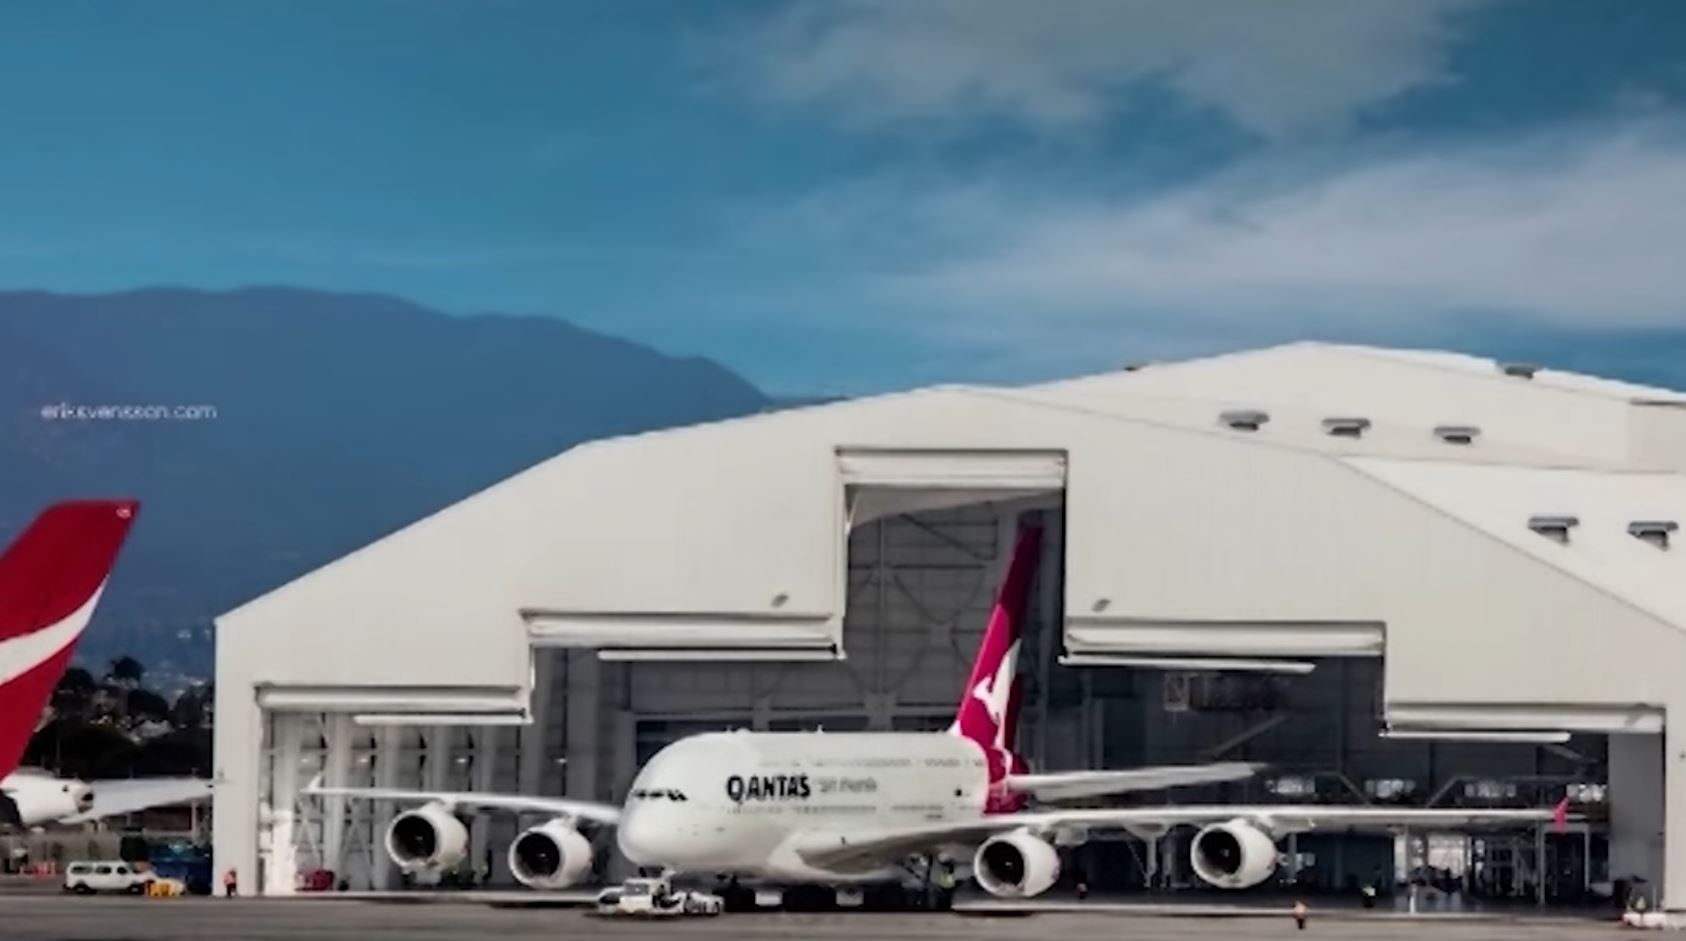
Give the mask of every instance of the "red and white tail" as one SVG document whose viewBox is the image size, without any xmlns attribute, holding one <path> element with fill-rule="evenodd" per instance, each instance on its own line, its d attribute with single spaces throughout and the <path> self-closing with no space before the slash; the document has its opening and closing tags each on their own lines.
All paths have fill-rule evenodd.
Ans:
<svg viewBox="0 0 1686 941">
<path fill-rule="evenodd" d="M 988 763 L 993 805 L 997 790 L 1002 801 L 1011 800 L 1002 785 L 1008 775 L 1025 771 L 1024 763 L 1013 751 L 1020 694 L 1016 668 L 1030 592 L 1040 556 L 1041 528 L 1033 526 L 1021 528 L 958 710 L 951 732 L 972 740 L 984 750 Z M 990 806 L 992 812 L 1012 809 Z"/>
<path fill-rule="evenodd" d="M 138 509 L 136 501 L 77 501 L 52 505 L 43 512 L 0 558 L 0 777 L 15 770 L 51 694 L 67 666 L 76 642 L 86 627 Z"/>
</svg>

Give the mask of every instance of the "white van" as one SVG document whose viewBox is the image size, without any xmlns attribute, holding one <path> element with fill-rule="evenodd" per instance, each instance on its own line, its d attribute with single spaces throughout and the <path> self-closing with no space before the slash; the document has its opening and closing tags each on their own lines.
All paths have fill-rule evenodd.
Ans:
<svg viewBox="0 0 1686 941">
<path fill-rule="evenodd" d="M 65 872 L 64 890 L 81 894 L 91 894 L 97 892 L 124 892 L 139 895 L 153 878 L 152 873 L 140 871 L 125 861 L 87 861 L 70 863 Z"/>
</svg>

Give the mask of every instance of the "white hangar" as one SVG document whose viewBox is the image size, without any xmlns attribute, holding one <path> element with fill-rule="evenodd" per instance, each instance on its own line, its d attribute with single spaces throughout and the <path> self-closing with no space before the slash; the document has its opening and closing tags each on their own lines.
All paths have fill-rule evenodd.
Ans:
<svg viewBox="0 0 1686 941">
<path fill-rule="evenodd" d="M 1569 788 L 1596 824 L 1551 858 L 1484 845 L 1484 871 L 1543 899 L 1572 867 L 1575 882 L 1643 878 L 1671 909 L 1686 909 L 1686 532 L 1686 394 L 1451 354 L 1300 344 L 1027 387 L 939 387 L 591 443 L 553 458 L 218 618 L 215 867 L 237 870 L 243 892 L 290 893 L 303 870 L 327 868 L 358 887 L 394 881 L 379 840 L 392 808 L 298 794 L 308 780 L 619 798 L 642 758 L 677 736 L 712 727 L 932 728 L 947 723 L 1017 517 L 1035 513 L 1051 527 L 1024 668 L 1031 680 L 1020 750 L 1050 768 L 1237 757 L 1271 761 L 1283 776 L 1228 787 L 1227 797 L 1551 804 Z M 1336 889 L 1378 861 L 1343 843 L 1294 860 Z M 475 855 L 498 875 L 512 820 L 474 826 Z"/>
</svg>

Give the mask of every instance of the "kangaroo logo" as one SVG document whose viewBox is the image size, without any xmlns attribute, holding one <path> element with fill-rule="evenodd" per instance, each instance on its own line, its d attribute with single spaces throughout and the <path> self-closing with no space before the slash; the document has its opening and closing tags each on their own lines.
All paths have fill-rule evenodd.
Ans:
<svg viewBox="0 0 1686 941">
<path fill-rule="evenodd" d="M 998 664 L 994 674 L 981 680 L 971 691 L 971 697 L 981 705 L 993 726 L 992 747 L 1005 759 L 1010 758 L 1007 740 L 1006 715 L 1012 691 L 1020 642 L 1016 639 L 1007 650 Z"/>
</svg>

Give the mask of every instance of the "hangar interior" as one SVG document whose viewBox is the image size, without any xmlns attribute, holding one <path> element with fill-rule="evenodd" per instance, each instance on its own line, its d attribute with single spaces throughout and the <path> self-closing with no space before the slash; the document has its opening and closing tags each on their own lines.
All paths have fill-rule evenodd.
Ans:
<svg viewBox="0 0 1686 941">
<path fill-rule="evenodd" d="M 298 793 L 313 776 L 333 784 L 512 792 L 619 801 L 640 764 L 663 745 L 693 732 L 720 729 L 940 729 L 949 724 L 1018 522 L 1034 519 L 1046 538 L 1019 672 L 1027 681 L 1017 747 L 1038 769 L 1113 768 L 1242 759 L 1270 765 L 1249 781 L 1136 796 L 1137 801 L 1391 803 L 1415 806 L 1550 806 L 1567 793 L 1584 819 L 1563 831 L 1411 836 L 1302 835 L 1287 844 L 1280 880 L 1337 892 L 1420 864 L 1463 874 L 1482 895 L 1541 900 L 1580 900 L 1595 886 L 1640 877 L 1652 898 L 1686 908 L 1686 892 L 1664 892 L 1665 793 L 1681 786 L 1662 721 L 1682 662 L 1677 638 L 1622 653 L 1620 645 L 1650 636 L 1529 580 L 1543 572 L 1653 621 L 1664 621 L 1682 605 L 1677 551 L 1654 548 L 1631 524 L 1686 515 L 1686 424 L 1662 426 L 1663 446 L 1577 437 L 1575 423 L 1621 422 L 1636 442 L 1654 442 L 1638 392 L 1533 383 L 1498 364 L 1422 363 L 1374 352 L 1304 345 L 997 394 L 994 390 L 934 390 L 796 411 L 671 433 L 709 436 L 709 456 L 659 434 L 609 442 L 603 451 L 581 448 L 219 619 L 218 869 L 236 868 L 245 891 L 294 892 L 304 872 L 329 868 L 351 887 L 392 887 L 400 883 L 381 846 L 392 804 Z M 1068 851 L 1066 881 L 1083 878 L 1092 888 L 1195 886 L 1180 830 L 1157 841 L 1098 838 Z M 627 510 L 624 520 L 555 495 L 645 473 L 677 492 Z M 1634 547 L 1588 539 L 1594 526 L 1620 521 L 1647 568 L 1635 588 L 1551 556 L 1562 546 L 1624 561 Z M 471 826 L 470 866 L 510 883 L 504 850 L 522 827 L 540 822 L 482 813 Z M 276 645 L 275 632 L 317 629 L 339 632 L 345 661 L 338 667 L 302 662 Z M 1344 409 L 1322 404 L 1339 382 L 1366 376 L 1373 398 Z M 472 554 L 502 574 L 457 582 L 443 575 Z M 1315 434 L 1259 444 L 1272 426 L 1305 419 Z M 642 582 L 600 560 L 655 555 Z M 625 875 L 607 834 L 598 834 L 602 878 Z M 674 483 L 671 458 L 685 453 L 700 484 Z M 709 472 L 709 460 L 741 461 L 742 484 Z M 784 451 L 819 452 L 817 468 L 792 458 L 792 467 L 769 457 Z M 1594 400 L 1583 417 L 1564 411 L 1563 396 Z M 1369 432 L 1412 429 L 1409 446 Z M 826 532 L 842 536 L 832 553 L 814 550 Z M 536 504 L 534 476 L 558 506 Z"/>
</svg>

